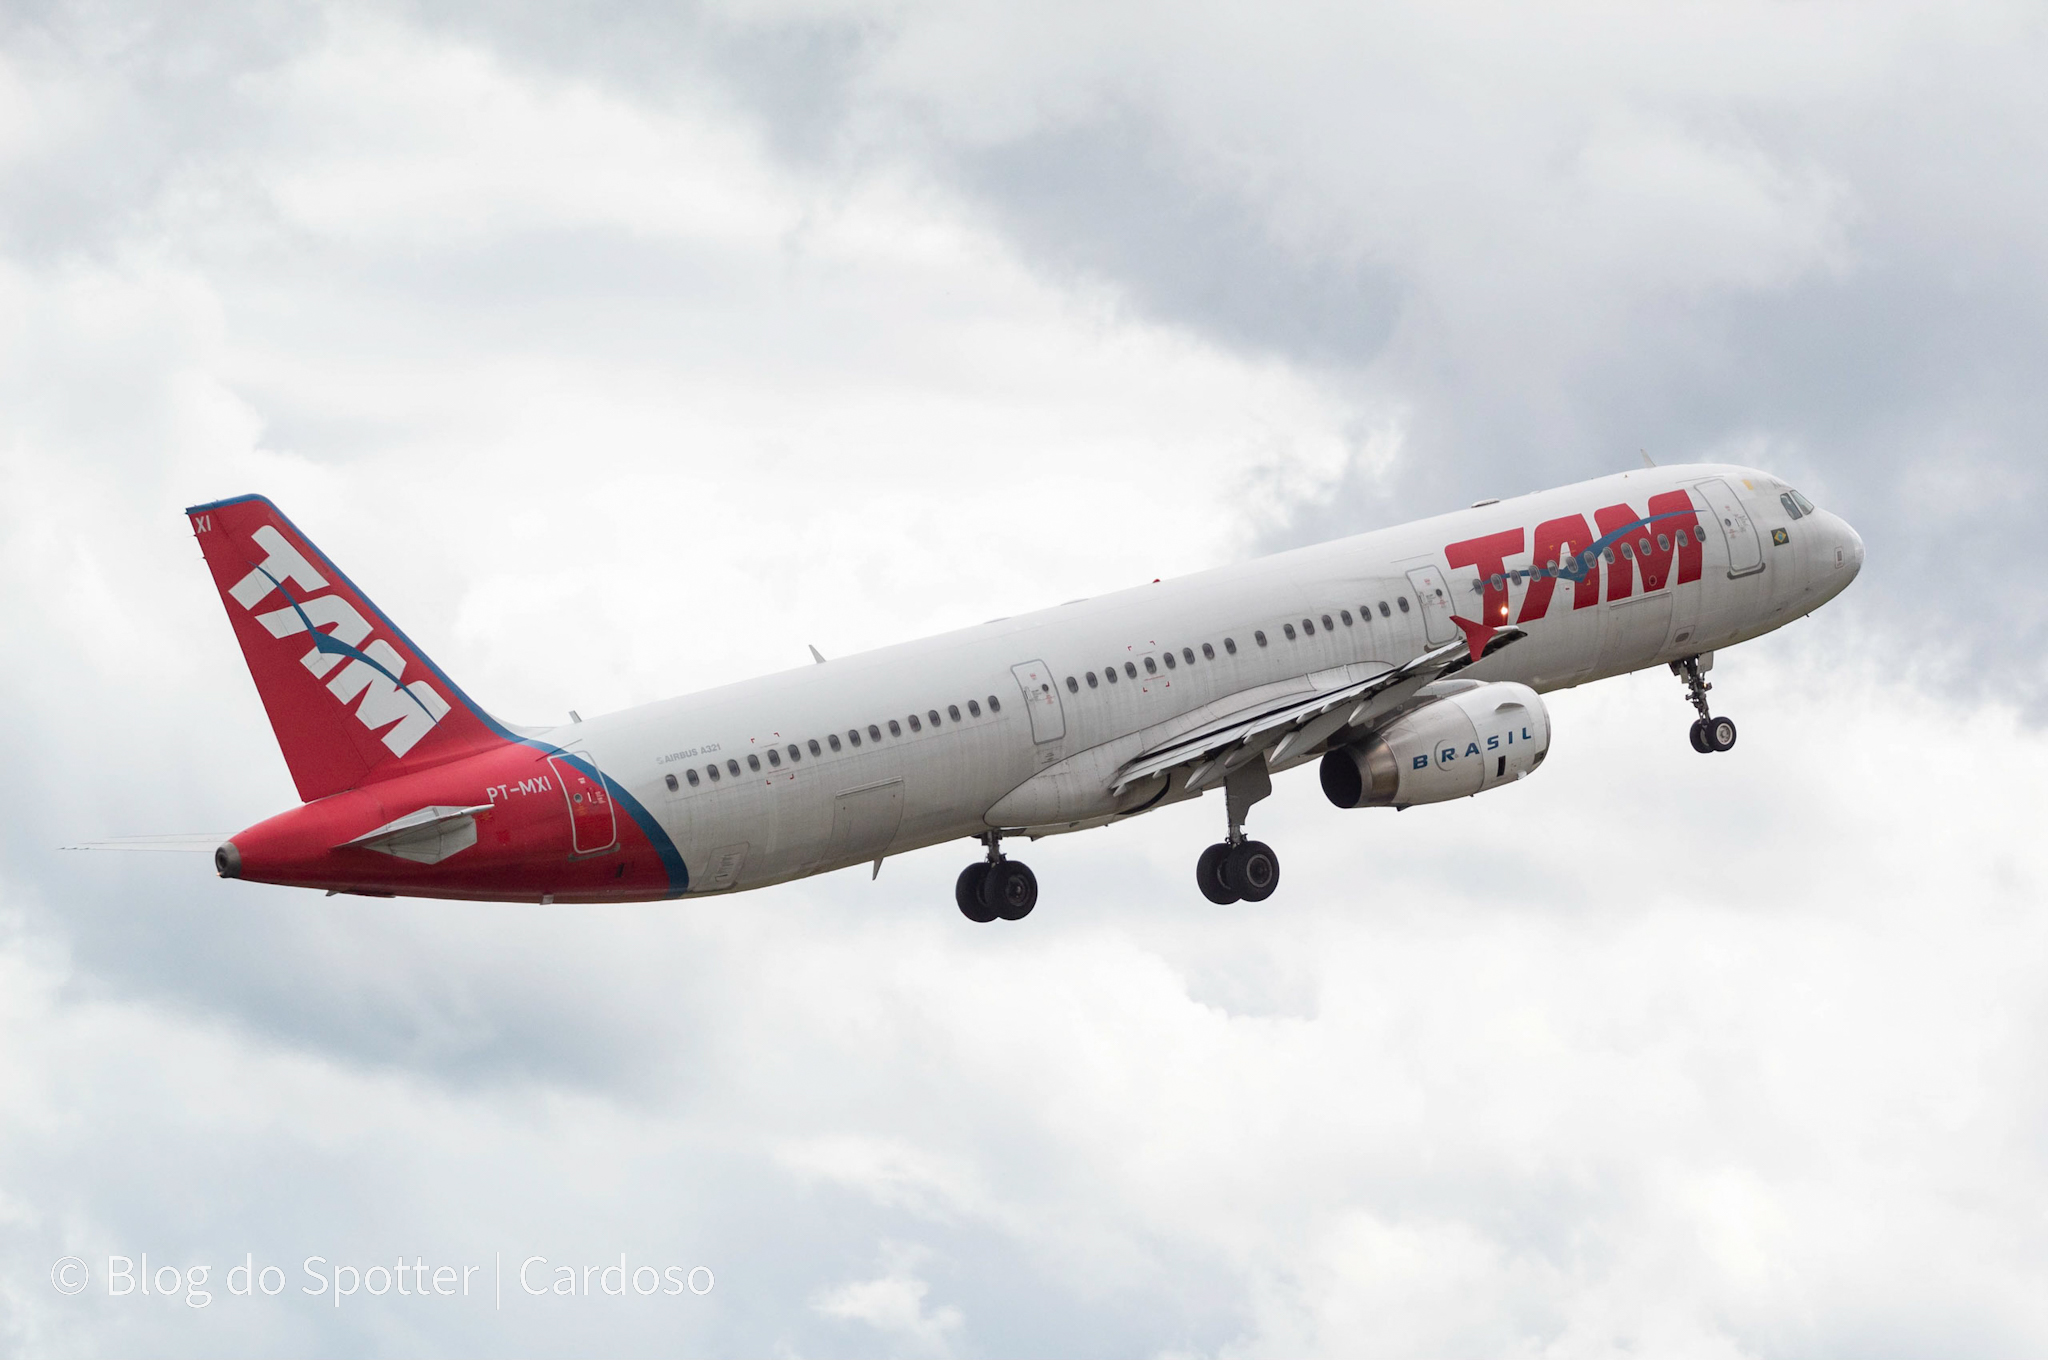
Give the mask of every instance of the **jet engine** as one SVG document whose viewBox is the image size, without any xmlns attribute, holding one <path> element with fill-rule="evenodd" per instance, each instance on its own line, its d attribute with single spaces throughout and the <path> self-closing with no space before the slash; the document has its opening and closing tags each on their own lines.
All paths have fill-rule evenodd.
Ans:
<svg viewBox="0 0 2048 1360">
<path fill-rule="evenodd" d="M 1514 682 L 1454 682 L 1439 686 L 1439 696 L 1356 743 L 1330 749 L 1320 764 L 1321 784 L 1330 801 L 1340 807 L 1406 806 L 1465 797 L 1530 774 L 1544 761 L 1551 735 L 1546 707 L 1533 688 Z"/>
</svg>

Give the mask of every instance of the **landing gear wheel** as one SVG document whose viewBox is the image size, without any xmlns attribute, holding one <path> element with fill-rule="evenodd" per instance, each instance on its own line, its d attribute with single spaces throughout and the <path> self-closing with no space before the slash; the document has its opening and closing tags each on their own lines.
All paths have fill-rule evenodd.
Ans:
<svg viewBox="0 0 2048 1360">
<path fill-rule="evenodd" d="M 1707 725 L 1706 732 L 1712 750 L 1716 752 L 1725 752 L 1733 749 L 1737 739 L 1737 729 L 1732 720 L 1724 716 L 1712 719 Z"/>
<path fill-rule="evenodd" d="M 1694 750 L 1702 754 L 1712 753 L 1714 749 L 1708 731 L 1708 722 L 1704 719 L 1696 719 L 1690 730 L 1690 741 Z"/>
<path fill-rule="evenodd" d="M 968 865 L 961 873 L 956 881 L 956 901 L 962 914 L 972 921 L 979 923 L 988 923 L 996 919 L 996 911 L 983 902 L 983 887 L 992 867 L 987 862 L 976 862 Z"/>
<path fill-rule="evenodd" d="M 1224 881 L 1223 868 L 1232 848 L 1226 841 L 1209 846 L 1198 858 L 1196 873 L 1198 884 L 1204 896 L 1213 903 L 1227 905 L 1241 900 L 1241 895 Z"/>
<path fill-rule="evenodd" d="M 1258 902 L 1267 899 L 1277 887 L 1280 871 L 1276 854 L 1264 843 L 1247 840 L 1230 849 L 1223 862 L 1222 882 L 1245 901 Z"/>
<path fill-rule="evenodd" d="M 1010 921 L 1021 920 L 1033 910 L 1037 896 L 1035 876 L 1027 866 L 1017 861 L 1004 860 L 986 867 L 987 872 L 980 895 L 985 908 L 995 917 Z"/>
</svg>

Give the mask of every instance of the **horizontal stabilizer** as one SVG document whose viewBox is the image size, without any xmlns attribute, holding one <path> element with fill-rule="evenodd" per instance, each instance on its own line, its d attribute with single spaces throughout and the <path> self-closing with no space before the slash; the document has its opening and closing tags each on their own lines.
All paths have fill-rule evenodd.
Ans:
<svg viewBox="0 0 2048 1360">
<path fill-rule="evenodd" d="M 394 820 L 335 848 L 353 848 L 371 850 L 423 864 L 437 863 L 475 844 L 477 839 L 476 814 L 488 812 L 492 805 L 487 803 L 468 807 L 428 806 Z"/>
</svg>

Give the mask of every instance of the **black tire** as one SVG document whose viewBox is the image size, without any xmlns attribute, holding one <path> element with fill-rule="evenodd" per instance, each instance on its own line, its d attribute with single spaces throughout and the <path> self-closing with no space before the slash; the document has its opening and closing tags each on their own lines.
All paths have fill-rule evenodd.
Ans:
<svg viewBox="0 0 2048 1360">
<path fill-rule="evenodd" d="M 1255 841 L 1245 841 L 1231 850 L 1224 861 L 1223 881 L 1245 901 L 1258 902 L 1270 897 L 1278 885 L 1280 871 L 1277 856 L 1268 845 Z"/>
<path fill-rule="evenodd" d="M 1702 754 L 1712 753 L 1714 749 L 1708 734 L 1708 722 L 1704 719 L 1696 719 L 1691 727 L 1689 737 L 1694 750 Z"/>
<path fill-rule="evenodd" d="M 1239 901 L 1241 896 L 1224 881 L 1223 867 L 1232 847 L 1227 843 L 1217 843 L 1204 850 L 1198 859 L 1196 870 L 1198 884 L 1203 894 L 1210 902 L 1220 905 L 1228 905 Z"/>
<path fill-rule="evenodd" d="M 1016 921 L 1028 916 L 1035 906 L 1037 895 L 1036 875 L 1022 862 L 1006 860 L 992 866 L 982 887 L 981 898 L 987 910 L 1004 920 Z"/>
<path fill-rule="evenodd" d="M 1718 717 L 1709 724 L 1708 735 L 1713 751 L 1724 752 L 1731 750 L 1735 746 L 1737 738 L 1737 729 L 1732 720 L 1726 717 Z"/>
<path fill-rule="evenodd" d="M 991 867 L 986 861 L 972 863 L 963 870 L 956 881 L 956 902 L 964 917 L 978 923 L 987 923 L 996 919 L 995 910 L 983 902 L 983 888 Z"/>
</svg>

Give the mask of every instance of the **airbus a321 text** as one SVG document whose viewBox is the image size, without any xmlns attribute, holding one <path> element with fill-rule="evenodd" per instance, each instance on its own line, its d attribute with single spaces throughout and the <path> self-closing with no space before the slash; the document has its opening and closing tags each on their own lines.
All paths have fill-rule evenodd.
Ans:
<svg viewBox="0 0 2048 1360">
<path fill-rule="evenodd" d="M 1542 692 L 1668 664 L 1696 709 L 1691 745 L 1709 755 L 1735 746 L 1735 724 L 1709 711 L 1705 674 L 1715 652 L 1778 628 L 1839 594 L 1859 572 L 1864 546 L 1850 526 L 1767 472 L 1697 464 L 1639 470 L 1466 510 L 544 730 L 500 722 L 472 700 L 265 498 L 245 495 L 187 511 L 303 803 L 229 838 L 214 854 L 220 876 L 348 893 L 556 903 L 652 900 L 748 890 L 968 837 L 985 849 L 958 877 L 956 904 L 973 921 L 1023 918 L 1038 898 L 1032 871 L 1003 853 L 1004 840 L 1096 828 L 1220 788 L 1226 834 L 1195 859 L 1199 890 L 1215 903 L 1265 900 L 1280 881 L 1278 856 L 1243 830 L 1275 774 L 1317 761 L 1323 790 L 1339 808 L 1400 807 L 1469 796 L 1533 774 L 1553 736 Z"/>
</svg>

